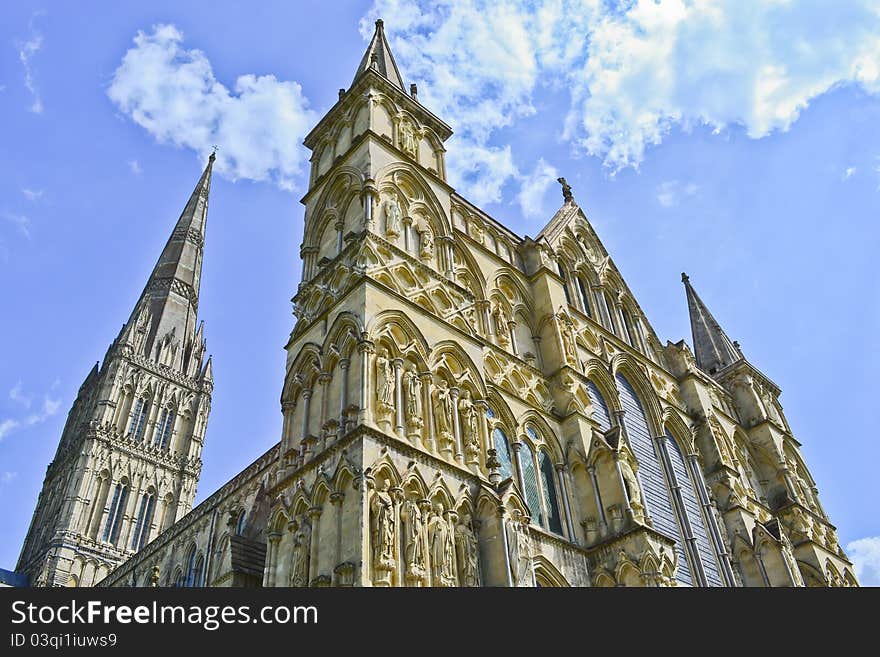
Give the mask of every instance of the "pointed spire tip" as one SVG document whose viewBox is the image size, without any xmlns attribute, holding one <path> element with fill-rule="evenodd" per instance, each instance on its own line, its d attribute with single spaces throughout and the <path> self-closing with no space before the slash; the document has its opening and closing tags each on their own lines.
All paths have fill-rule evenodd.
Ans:
<svg viewBox="0 0 880 657">
<path fill-rule="evenodd" d="M 681 275 L 681 282 L 684 283 L 688 283 L 689 281 L 689 276 L 684 272 L 682 272 Z"/>
</svg>

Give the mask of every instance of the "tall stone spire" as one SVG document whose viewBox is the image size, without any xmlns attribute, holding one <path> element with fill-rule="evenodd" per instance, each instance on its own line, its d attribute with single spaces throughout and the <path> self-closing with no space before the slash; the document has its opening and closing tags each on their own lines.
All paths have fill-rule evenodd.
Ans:
<svg viewBox="0 0 880 657">
<path fill-rule="evenodd" d="M 372 68 L 402 90 L 407 91 L 385 36 L 382 18 L 375 21 L 375 32 L 365 53 L 360 63 L 352 84 L 368 70 Z"/>
<path fill-rule="evenodd" d="M 189 371 L 189 346 L 196 334 L 198 303 L 205 233 L 212 168 L 216 155 L 212 153 L 204 170 L 173 230 L 122 333 L 126 340 L 134 345 L 137 353 L 155 360 L 166 360 L 166 364 Z M 179 345 L 168 358 L 160 358 L 159 351 L 164 344 L 170 346 Z M 135 338 L 136 329 L 141 333 L 140 339 Z"/>
<path fill-rule="evenodd" d="M 682 281 L 685 286 L 694 346 L 694 354 L 699 367 L 710 374 L 714 374 L 730 365 L 743 359 L 743 355 L 737 343 L 730 339 L 694 290 L 687 275 L 682 272 Z"/>
</svg>

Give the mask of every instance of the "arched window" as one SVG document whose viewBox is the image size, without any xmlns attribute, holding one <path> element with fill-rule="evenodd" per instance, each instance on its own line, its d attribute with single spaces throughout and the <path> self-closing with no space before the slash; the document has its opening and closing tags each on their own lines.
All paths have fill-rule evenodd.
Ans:
<svg viewBox="0 0 880 657">
<path fill-rule="evenodd" d="M 583 308 L 583 312 L 588 316 L 592 318 L 592 314 L 590 308 L 588 286 L 586 286 L 581 276 L 577 276 L 577 283 Z"/>
<path fill-rule="evenodd" d="M 185 586 L 185 575 L 183 571 L 178 567 L 172 581 L 171 586 L 180 588 Z"/>
<path fill-rule="evenodd" d="M 607 320 L 608 322 L 607 329 L 613 333 L 615 333 L 615 324 L 614 320 L 615 306 L 609 293 L 606 290 L 603 295 L 607 312 Z"/>
<path fill-rule="evenodd" d="M 616 377 L 620 399 L 624 411 L 623 420 L 628 440 L 639 465 L 640 482 L 648 514 L 653 520 L 654 529 L 675 540 L 678 557 L 677 579 L 688 586 L 693 583 L 690 567 L 686 552 L 686 544 L 677 517 L 661 462 L 642 405 L 630 383 L 620 373 Z"/>
<path fill-rule="evenodd" d="M 572 298 L 570 294 L 568 282 L 569 280 L 567 272 L 565 268 L 561 262 L 558 262 L 558 268 L 559 274 L 562 280 L 564 294 L 567 302 L 570 305 L 574 305 Z"/>
<path fill-rule="evenodd" d="M 153 445 L 163 449 L 168 449 L 175 418 L 175 412 L 167 408 L 163 408 L 158 421 L 153 439 Z"/>
<path fill-rule="evenodd" d="M 146 426 L 146 422 L 150 406 L 149 401 L 142 398 L 138 398 L 132 413 L 128 432 L 131 437 L 138 442 L 142 440 Z"/>
<path fill-rule="evenodd" d="M 244 534 L 245 525 L 246 517 L 246 513 L 244 509 L 239 512 L 237 519 L 235 527 L 235 534 L 240 536 Z"/>
<path fill-rule="evenodd" d="M 639 348 L 639 343 L 638 338 L 633 321 L 629 313 L 625 307 L 621 308 L 625 331 L 626 331 L 626 337 L 630 345 L 637 349 Z"/>
<path fill-rule="evenodd" d="M 497 453 L 497 457 L 501 465 L 499 469 L 503 480 L 513 476 L 513 468 L 510 451 L 509 444 L 507 437 L 501 428 L 497 427 L 493 430 L 493 445 Z"/>
<path fill-rule="evenodd" d="M 538 486 L 534 452 L 531 446 L 525 442 L 521 460 L 522 470 L 522 477 L 525 490 L 523 491 L 530 513 L 532 522 L 541 526 L 545 526 L 545 519 L 541 502 L 541 495 Z"/>
<path fill-rule="evenodd" d="M 116 543 L 121 526 L 127 498 L 128 490 L 127 482 L 121 481 L 115 487 L 107 519 L 103 536 L 103 540 L 114 544 Z"/>
<path fill-rule="evenodd" d="M 592 419 L 598 423 L 601 431 L 608 431 L 611 427 L 611 416 L 604 398 L 596 385 L 591 381 L 587 381 L 587 387 L 591 402 L 592 408 Z"/>
<path fill-rule="evenodd" d="M 131 550 L 140 550 L 145 544 L 150 532 L 155 503 L 155 495 L 151 492 L 147 492 L 142 496 L 136 524 L 132 539 Z"/>
<path fill-rule="evenodd" d="M 204 560 L 202 554 L 197 552 L 196 546 L 192 545 L 187 561 L 187 567 L 185 581 L 185 587 L 199 587 L 203 585 L 204 567 Z"/>
<path fill-rule="evenodd" d="M 539 469 L 543 496 L 547 513 L 547 528 L 551 531 L 559 534 L 563 533 L 555 482 L 554 470 L 553 465 L 546 451 L 540 450 L 538 455 Z"/>
<path fill-rule="evenodd" d="M 686 515 L 686 519 L 692 535 L 692 559 L 699 560 L 706 578 L 706 583 L 710 586 L 719 586 L 723 585 L 718 563 L 718 559 L 712 546 L 707 528 L 707 522 L 714 522 L 713 518 L 705 518 L 683 456 L 677 442 L 670 432 L 666 430 L 666 443 L 674 478 L 678 488 L 674 493 L 680 497 L 679 503 Z"/>
</svg>

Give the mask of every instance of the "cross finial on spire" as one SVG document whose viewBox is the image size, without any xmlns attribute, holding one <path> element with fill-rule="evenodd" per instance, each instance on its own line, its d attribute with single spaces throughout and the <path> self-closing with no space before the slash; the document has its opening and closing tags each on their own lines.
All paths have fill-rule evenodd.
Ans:
<svg viewBox="0 0 880 657">
<path fill-rule="evenodd" d="M 219 146 L 217 144 L 213 144 L 212 147 L 212 151 L 208 159 L 212 162 L 215 160 L 217 151 L 219 150 Z"/>
<path fill-rule="evenodd" d="M 686 283 L 689 282 L 689 276 L 684 272 L 682 272 L 681 275 L 681 281 L 682 283 Z"/>
</svg>

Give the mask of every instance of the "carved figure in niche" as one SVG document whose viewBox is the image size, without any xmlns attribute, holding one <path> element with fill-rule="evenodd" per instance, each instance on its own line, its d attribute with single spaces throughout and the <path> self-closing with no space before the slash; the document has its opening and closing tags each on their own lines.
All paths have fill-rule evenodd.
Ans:
<svg viewBox="0 0 880 657">
<path fill-rule="evenodd" d="M 454 402 L 452 398 L 451 393 L 444 381 L 441 381 L 436 392 L 434 409 L 436 430 L 440 436 L 445 436 L 448 440 L 452 433 L 453 424 Z"/>
<path fill-rule="evenodd" d="M 383 352 L 377 355 L 376 364 L 377 370 L 376 383 L 377 381 L 376 390 L 377 400 L 379 409 L 383 411 L 389 411 L 394 409 L 395 378 L 394 371 L 391 361 L 387 357 L 387 352 Z"/>
<path fill-rule="evenodd" d="M 628 497 L 629 505 L 633 512 L 634 517 L 639 518 L 643 517 L 643 513 L 644 509 L 641 503 L 640 489 L 637 478 L 628 459 L 624 454 L 619 453 L 618 458 L 621 472 L 625 485 L 625 493 Z"/>
<path fill-rule="evenodd" d="M 478 413 L 476 408 L 471 399 L 469 391 L 465 390 L 459 403 L 459 407 L 462 414 L 462 441 L 468 462 L 474 462 L 478 460 L 479 452 L 478 425 Z"/>
<path fill-rule="evenodd" d="M 577 356 L 576 343 L 573 328 L 571 323 L 565 315 L 559 317 L 560 328 L 564 351 L 565 358 L 570 363 L 577 364 Z"/>
<path fill-rule="evenodd" d="M 495 303 L 492 313 L 495 324 L 497 341 L 502 348 L 506 348 L 510 344 L 509 327 L 509 320 L 504 309 L 501 304 Z"/>
<path fill-rule="evenodd" d="M 405 520 L 405 560 L 407 576 L 415 580 L 422 580 L 426 574 L 425 563 L 424 538 L 424 517 L 418 502 L 408 499 L 404 504 L 403 516 Z"/>
<path fill-rule="evenodd" d="M 512 583 L 514 587 L 530 587 L 534 585 L 534 575 L 533 571 L 531 539 L 526 519 L 518 509 L 513 511 L 513 518 L 507 522 L 507 532 L 509 560 L 511 569 Z"/>
<path fill-rule="evenodd" d="M 407 371 L 404 375 L 404 382 L 406 398 L 406 411 L 408 423 L 416 427 L 421 427 L 423 422 L 422 415 L 422 402 L 421 395 L 422 385 L 417 375 L 411 371 Z"/>
<path fill-rule="evenodd" d="M 406 153 L 415 158 L 417 155 L 417 145 L 415 137 L 415 132 L 413 127 L 409 121 L 405 120 L 401 122 L 399 129 L 399 141 L 401 149 Z"/>
<path fill-rule="evenodd" d="M 438 501 L 433 508 L 435 519 L 432 528 L 431 539 L 431 555 L 433 582 L 433 586 L 451 587 L 456 585 L 455 570 L 455 549 L 453 537 L 449 529 L 447 521 L 443 517 L 443 506 Z"/>
<path fill-rule="evenodd" d="M 471 516 L 465 510 L 456 526 L 455 531 L 456 554 L 459 568 L 459 581 L 461 586 L 468 587 L 474 587 L 479 586 L 479 579 L 478 556 L 479 548 Z"/>
<path fill-rule="evenodd" d="M 303 522 L 295 533 L 290 574 L 290 586 L 297 587 L 308 586 L 308 565 L 310 542 L 310 530 L 307 524 Z"/>
<path fill-rule="evenodd" d="M 371 505 L 374 520 L 373 541 L 373 560 L 376 570 L 393 570 L 395 566 L 394 548 L 395 544 L 395 530 L 394 503 L 390 490 L 390 480 L 384 479 L 379 489 L 374 492 Z"/>
<path fill-rule="evenodd" d="M 387 237 L 395 237 L 401 234 L 402 228 L 402 213 L 396 195 L 392 193 L 384 203 L 384 207 L 386 224 L 386 228 L 385 232 Z"/>
<path fill-rule="evenodd" d="M 469 224 L 471 231 L 471 235 L 475 241 L 483 245 L 484 239 L 484 229 L 482 223 L 476 217 L 472 217 L 469 222 Z"/>
<path fill-rule="evenodd" d="M 420 234 L 420 249 L 419 256 L 423 259 L 428 259 L 434 256 L 434 234 L 430 227 L 426 225 Z"/>
<path fill-rule="evenodd" d="M 768 390 L 764 386 L 759 386 L 758 389 L 760 397 L 763 403 L 768 416 L 771 420 L 782 426 L 784 426 L 777 404 Z"/>
</svg>

